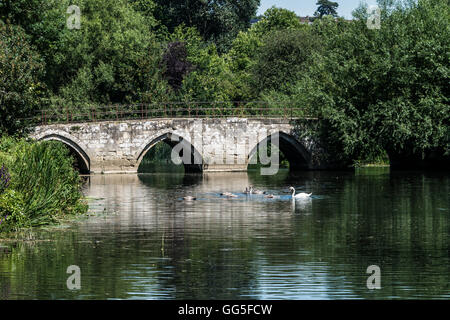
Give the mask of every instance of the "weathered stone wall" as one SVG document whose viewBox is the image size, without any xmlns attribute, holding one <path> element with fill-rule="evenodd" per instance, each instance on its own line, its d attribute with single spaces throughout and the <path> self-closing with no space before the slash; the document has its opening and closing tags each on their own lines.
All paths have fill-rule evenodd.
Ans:
<svg viewBox="0 0 450 320">
<path fill-rule="evenodd" d="M 299 161 L 303 160 L 305 168 L 312 169 L 325 168 L 326 164 L 320 162 L 321 152 L 319 145 L 311 135 L 305 134 L 306 130 L 305 123 L 298 123 L 282 119 L 263 119 L 225 118 L 223 119 L 166 119 L 144 120 L 110 121 L 92 123 L 43 125 L 35 128 L 31 137 L 40 140 L 59 140 L 70 146 L 80 157 L 92 173 L 135 173 L 146 152 L 159 141 L 164 140 L 174 146 L 178 143 L 177 139 L 181 137 L 183 147 L 192 149 L 192 160 L 200 161 L 200 167 L 206 171 L 241 171 L 247 169 L 249 156 L 254 153 L 257 145 L 272 134 L 279 133 L 280 144 L 282 151 L 286 152 Z"/>
</svg>

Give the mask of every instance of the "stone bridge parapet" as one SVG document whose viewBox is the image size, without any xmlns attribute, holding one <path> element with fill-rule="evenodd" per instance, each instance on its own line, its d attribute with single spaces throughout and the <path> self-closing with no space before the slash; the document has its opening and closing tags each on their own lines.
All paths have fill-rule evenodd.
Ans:
<svg viewBox="0 0 450 320">
<path fill-rule="evenodd" d="M 213 119 L 182 119 L 132 120 L 40 125 L 34 128 L 31 137 L 38 140 L 57 140 L 65 143 L 78 158 L 78 162 L 86 173 L 136 173 L 145 154 L 158 142 L 163 141 L 176 148 L 188 171 L 245 171 L 258 146 L 269 141 L 278 141 L 280 149 L 288 159 L 292 167 L 302 169 L 324 169 L 328 167 L 323 151 L 313 132 L 315 125 L 303 120 L 277 119 L 217 118 Z"/>
</svg>

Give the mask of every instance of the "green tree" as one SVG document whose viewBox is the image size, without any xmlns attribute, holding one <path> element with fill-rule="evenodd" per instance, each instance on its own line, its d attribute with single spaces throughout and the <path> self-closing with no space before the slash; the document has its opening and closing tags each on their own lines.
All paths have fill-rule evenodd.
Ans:
<svg viewBox="0 0 450 320">
<path fill-rule="evenodd" d="M 29 43 L 28 38 L 21 27 L 2 23 L 0 20 L 0 132 L 5 132 L 11 134 L 21 131 L 27 122 L 23 119 L 30 117 L 35 109 L 39 108 L 40 99 L 43 94 L 43 86 L 41 82 L 44 72 L 44 65 L 40 56 L 32 47 Z"/>
<path fill-rule="evenodd" d="M 265 12 L 260 21 L 255 24 L 248 30 L 244 32 L 240 32 L 234 40 L 231 48 L 226 57 L 228 63 L 233 74 L 233 88 L 234 86 L 233 100 L 240 101 L 247 101 L 256 99 L 258 95 L 254 87 L 253 74 L 253 68 L 257 60 L 256 56 L 260 48 L 263 44 L 263 39 L 272 32 L 289 29 L 289 30 L 300 29 L 304 27 L 300 22 L 299 17 L 292 11 L 286 9 L 271 7 Z"/>
<path fill-rule="evenodd" d="M 273 31 L 263 38 L 262 44 L 257 50 L 254 64 L 252 70 L 252 77 L 255 82 L 256 91 L 260 92 L 267 90 L 285 91 L 290 85 L 298 80 L 302 72 L 306 71 L 313 53 L 320 49 L 320 45 L 319 38 L 311 32 L 310 28 L 306 26 L 301 29 L 290 29 L 277 31 Z"/>
<path fill-rule="evenodd" d="M 39 21 L 42 21 L 42 13 L 56 3 L 51 0 L 48 1 L 44 0 L 2 0 L 0 3 L 0 19 L 11 24 L 20 25 L 28 31 L 28 28 L 32 26 Z"/>
<path fill-rule="evenodd" d="M 382 131 L 372 130 L 371 134 L 381 141 L 387 151 L 394 166 L 417 166 L 434 164 L 448 167 L 450 144 L 450 90 L 448 84 L 450 80 L 450 13 L 447 0 L 420 0 L 416 2 L 410 2 L 406 7 L 398 1 L 393 10 L 388 10 L 388 15 L 382 22 L 382 28 L 379 34 L 385 55 L 389 57 L 389 67 L 385 69 L 387 79 L 378 74 L 377 80 L 378 89 L 383 96 L 371 107 L 371 113 L 378 116 L 370 117 L 371 128 L 382 127 Z M 385 4 L 385 0 L 379 4 Z"/>
<path fill-rule="evenodd" d="M 154 0 L 128 0 L 133 6 L 136 10 L 142 13 L 146 16 L 153 18 L 155 10 L 156 10 L 156 4 Z"/>
<path fill-rule="evenodd" d="M 155 12 L 155 17 L 164 25 L 168 28 L 169 32 L 173 32 L 178 26 L 183 24 L 188 27 L 195 27 L 200 33 L 203 38 L 208 41 L 213 41 L 217 46 L 220 52 L 226 51 L 229 47 L 232 41 L 240 31 L 246 30 L 250 25 L 250 20 L 256 13 L 261 0 L 206 0 L 202 1 L 194 0 L 154 0 L 157 5 Z"/>
<path fill-rule="evenodd" d="M 319 111 L 323 126 L 324 140 L 328 140 L 329 149 L 342 159 L 364 159 L 374 153 L 386 150 L 392 163 L 405 166 L 409 163 L 415 166 L 442 158 L 449 145 L 449 62 L 450 42 L 448 4 L 446 0 L 421 0 L 408 6 L 397 6 L 389 12 L 384 12 L 380 30 L 369 30 L 364 19 L 355 20 L 351 23 L 329 19 L 317 20 L 314 26 L 314 32 L 321 36 L 324 43 L 324 53 L 316 58 L 315 62 L 296 85 L 296 92 L 301 92 L 301 99 L 304 104 Z"/>
<path fill-rule="evenodd" d="M 59 78 L 60 70 L 54 68 L 54 60 L 61 59 L 59 52 L 60 48 L 59 40 L 67 36 L 69 30 L 65 28 L 67 15 L 66 12 L 71 0 L 17 0 L 11 1 L 7 1 L 0 1 L 0 19 L 12 24 L 21 26 L 29 37 L 31 43 L 44 59 L 46 66 L 46 76 L 45 81 L 50 89 L 55 88 L 57 83 L 61 85 L 61 79 Z"/>
<path fill-rule="evenodd" d="M 319 1 L 315 4 L 319 6 L 318 7 L 314 15 L 317 17 L 321 18 L 326 15 L 330 15 L 334 17 L 337 17 L 337 9 L 339 5 L 337 2 L 330 1 L 326 0 L 317 0 Z"/>
<path fill-rule="evenodd" d="M 79 3 L 82 13 L 81 30 L 66 30 L 56 45 L 58 49 L 52 62 L 56 74 L 53 79 L 58 84 L 66 84 L 54 90 L 67 101 L 78 103 L 94 102 L 98 104 L 109 103 L 127 103 L 138 101 L 159 99 L 165 92 L 164 83 L 161 79 L 161 71 L 159 67 L 161 55 L 161 48 L 155 35 L 152 31 L 153 24 L 149 24 L 149 19 L 133 9 L 126 0 L 84 0 Z"/>
<path fill-rule="evenodd" d="M 210 43 L 205 43 L 198 31 L 195 28 L 182 26 L 177 27 L 171 36 L 170 41 L 180 41 L 186 43 L 187 55 L 187 61 L 192 65 L 191 72 L 186 75 L 183 80 L 183 84 L 176 98 L 183 101 L 230 101 L 232 86 L 231 80 L 232 76 L 224 57 L 219 56 L 215 45 Z"/>
<path fill-rule="evenodd" d="M 160 36 L 153 31 L 160 26 L 151 14 L 155 4 L 148 0 L 81 0 L 76 3 L 81 8 L 81 30 L 71 30 L 65 26 L 69 16 L 66 12 L 68 7 L 72 4 L 72 0 L 19 0 L 1 5 L 0 12 L 2 19 L 8 19 L 11 23 L 23 25 L 25 30 L 30 36 L 31 43 L 36 46 L 46 63 L 45 83 L 53 94 L 51 101 L 53 105 L 68 106 L 72 104 L 79 105 L 90 103 L 100 104 L 109 103 L 128 103 L 134 101 L 152 101 L 160 98 L 166 93 L 165 83 L 162 79 L 159 63 L 161 57 Z"/>
<path fill-rule="evenodd" d="M 299 17 L 292 11 L 282 8 L 278 8 L 273 6 L 267 10 L 262 16 L 260 21 L 253 25 L 251 31 L 259 34 L 260 35 L 266 34 L 272 31 L 277 30 L 291 29 L 300 28 L 301 24 Z"/>
</svg>

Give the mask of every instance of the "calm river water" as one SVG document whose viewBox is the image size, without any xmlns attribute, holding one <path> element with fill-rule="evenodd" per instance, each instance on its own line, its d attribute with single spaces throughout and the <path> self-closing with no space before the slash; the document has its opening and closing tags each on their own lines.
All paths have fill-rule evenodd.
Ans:
<svg viewBox="0 0 450 320">
<path fill-rule="evenodd" d="M 47 228 L 17 235 L 22 241 L 0 241 L 0 299 L 368 299 L 415 298 L 450 299 L 450 175 L 446 173 L 390 172 L 388 168 L 374 168 L 347 172 L 315 172 L 291 173 L 283 171 L 276 176 L 259 176 L 257 172 L 195 175 L 172 174 L 122 175 L 100 175 L 88 177 L 84 191 L 90 200 L 90 215 L 65 226 Z M 70 291 L 67 287 L 67 268 L 70 264 L 79 266 L 81 273 L 81 290 Z M 381 290 L 369 290 L 365 284 L 369 275 L 365 272 L 370 265 L 378 265 L 381 271 Z M 247 196 L 241 192 L 250 184 L 281 197 L 272 200 L 259 195 Z M 297 192 L 313 192 L 310 200 L 291 201 L 288 190 L 291 185 L 297 188 Z M 224 191 L 238 193 L 239 198 L 225 199 L 219 195 Z M 180 200 L 184 195 L 196 195 L 198 200 L 190 203 Z"/>
</svg>

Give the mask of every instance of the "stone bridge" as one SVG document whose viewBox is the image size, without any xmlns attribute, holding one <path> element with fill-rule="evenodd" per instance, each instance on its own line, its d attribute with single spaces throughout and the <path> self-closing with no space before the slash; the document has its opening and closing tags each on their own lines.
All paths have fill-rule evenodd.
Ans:
<svg viewBox="0 0 450 320">
<path fill-rule="evenodd" d="M 145 154 L 160 141 L 167 142 L 182 159 L 187 172 L 210 171 L 246 171 L 250 160 L 260 145 L 269 142 L 276 143 L 290 163 L 291 169 L 327 169 L 330 165 L 325 159 L 325 153 L 313 133 L 316 120 L 271 119 L 216 118 L 214 119 L 170 119 L 107 121 L 97 122 L 40 125 L 34 128 L 31 137 L 38 140 L 57 140 L 66 144 L 76 158 L 82 173 L 136 173 Z"/>
</svg>

